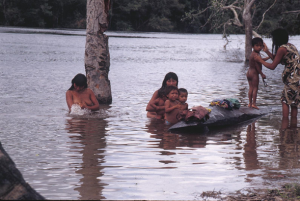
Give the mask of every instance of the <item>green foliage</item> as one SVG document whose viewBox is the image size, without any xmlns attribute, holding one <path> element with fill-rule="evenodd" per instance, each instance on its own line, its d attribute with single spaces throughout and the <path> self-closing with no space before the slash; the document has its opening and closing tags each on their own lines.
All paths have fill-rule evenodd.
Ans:
<svg viewBox="0 0 300 201">
<path fill-rule="evenodd" d="M 170 30 L 173 30 L 173 26 L 171 22 L 168 18 L 164 17 L 160 18 L 161 17 L 152 17 L 149 21 L 148 25 L 148 29 L 153 31 L 166 32 Z"/>
<path fill-rule="evenodd" d="M 286 12 L 300 10 L 300 1 L 288 0 L 277 0 L 275 5 L 269 10 L 265 16 L 264 22 L 263 22 L 258 30 L 257 30 L 259 34 L 267 35 L 273 30 L 279 27 L 281 27 L 286 28 L 289 32 L 291 34 L 300 34 L 300 27 L 299 29 L 300 21 L 300 17 L 299 19 L 300 12 L 298 13 L 288 13 Z M 265 11 L 273 4 L 274 0 L 262 0 L 264 1 L 259 1 L 259 2 L 256 6 L 255 11 L 256 11 L 253 18 L 253 24 L 254 28 L 259 24 L 262 19 L 262 16 Z"/>
<path fill-rule="evenodd" d="M 111 7 L 109 15 L 110 24 L 108 30 L 133 31 L 154 31 L 177 32 L 208 33 L 223 33 L 225 22 L 230 22 L 226 27 L 226 33 L 244 33 L 244 27 L 231 26 L 233 14 L 229 9 L 223 10 L 222 5 L 228 6 L 237 0 L 111 0 Z M 87 0 L 0 0 L 0 25 L 13 26 L 39 27 L 52 28 L 86 28 L 86 6 Z M 277 27 L 283 27 L 287 29 L 290 34 L 300 34 L 300 13 L 289 13 L 286 11 L 300 10 L 300 1 L 292 0 L 277 0 L 276 4 L 267 12 L 262 23 L 261 22 L 264 12 L 273 4 L 274 0 L 261 0 L 255 2 L 252 8 L 252 22 L 254 30 L 261 24 L 257 32 L 260 34 L 267 34 Z M 244 0 L 238 0 L 235 6 L 243 8 Z M 236 9 L 240 21 L 242 22 L 242 10 Z"/>
<path fill-rule="evenodd" d="M 120 21 L 126 22 L 127 25 L 122 27 L 123 31 L 127 26 L 129 30 L 142 31 L 173 31 L 181 29 L 182 25 L 181 18 L 183 16 L 186 3 L 186 0 L 128 0 L 113 0 L 111 9 L 110 14 L 111 19 L 110 30 L 119 30 L 120 26 Z"/>
<path fill-rule="evenodd" d="M 0 11 L 0 21 L 1 25 L 12 26 L 39 27 L 53 28 L 56 27 L 81 28 L 85 28 L 86 8 L 86 0 L 22 0 L 1 0 Z"/>
</svg>

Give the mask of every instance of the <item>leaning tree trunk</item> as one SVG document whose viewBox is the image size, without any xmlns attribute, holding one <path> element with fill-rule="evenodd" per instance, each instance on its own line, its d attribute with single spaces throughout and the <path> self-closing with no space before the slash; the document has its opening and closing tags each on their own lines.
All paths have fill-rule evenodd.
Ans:
<svg viewBox="0 0 300 201">
<path fill-rule="evenodd" d="M 245 29 L 245 57 L 246 61 L 248 61 L 250 57 L 252 50 L 252 23 L 251 8 L 255 0 L 245 0 L 244 2 L 244 6 L 243 17 Z"/>
<path fill-rule="evenodd" d="M 110 0 L 87 0 L 87 21 L 86 36 L 85 59 L 85 68 L 88 81 L 88 87 L 94 92 L 99 103 L 106 104 L 110 104 L 112 101 L 110 81 L 109 82 L 108 76 L 110 64 L 110 58 L 108 44 L 108 36 L 102 33 L 107 30 L 108 24 L 108 15 Z"/>
<path fill-rule="evenodd" d="M 20 171 L 17 169 L 15 164 L 7 153 L 3 148 L 0 141 L 0 200 L 44 200 L 46 199 L 42 196 L 31 187 L 24 179 Z"/>
</svg>

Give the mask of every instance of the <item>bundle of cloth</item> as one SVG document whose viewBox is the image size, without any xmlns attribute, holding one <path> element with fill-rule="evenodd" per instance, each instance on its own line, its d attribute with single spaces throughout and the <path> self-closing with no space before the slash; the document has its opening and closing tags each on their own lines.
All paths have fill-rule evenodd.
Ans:
<svg viewBox="0 0 300 201">
<path fill-rule="evenodd" d="M 184 110 L 178 113 L 177 115 L 177 119 L 180 121 L 191 122 L 191 121 L 195 122 L 204 122 L 208 120 L 209 118 L 209 114 L 211 111 L 211 109 L 203 107 L 204 106 L 195 106 L 188 110 Z"/>
<path fill-rule="evenodd" d="M 214 99 L 210 104 L 210 106 L 217 106 L 227 109 L 231 110 L 234 109 L 239 109 L 241 105 L 239 101 L 237 99 L 231 98 L 227 98 L 225 99 Z"/>
</svg>

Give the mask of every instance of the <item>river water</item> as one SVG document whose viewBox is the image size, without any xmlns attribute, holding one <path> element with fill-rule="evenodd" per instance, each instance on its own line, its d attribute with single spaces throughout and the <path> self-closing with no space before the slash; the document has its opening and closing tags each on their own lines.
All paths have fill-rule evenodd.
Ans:
<svg viewBox="0 0 300 201">
<path fill-rule="evenodd" d="M 220 35 L 186 34 L 107 32 L 111 57 L 110 77 L 113 101 L 109 106 L 102 106 L 99 112 L 89 115 L 69 115 L 65 99 L 65 91 L 70 87 L 72 78 L 78 73 L 85 73 L 84 64 L 85 30 L 50 30 L 11 28 L 0 27 L 0 45 L 0 84 L 1 94 L 0 141 L 28 183 L 47 199 L 173 199 L 189 200 L 201 198 L 201 193 L 205 191 L 220 191 L 226 194 L 238 190 L 252 188 L 275 188 L 286 182 L 297 182 L 300 177 L 299 135 L 297 129 L 287 129 L 281 132 L 281 104 L 279 99 L 282 88 L 281 75 L 284 66 L 278 66 L 274 71 L 263 69 L 267 77 L 269 86 L 265 88 L 261 82 L 257 101 L 259 106 L 267 106 L 272 109 L 269 114 L 253 122 L 219 130 L 213 130 L 206 133 L 184 133 L 178 134 L 167 132 L 168 127 L 162 121 L 147 119 L 145 108 L 154 91 L 160 87 L 165 74 L 171 71 L 177 73 L 180 87 L 185 87 L 189 91 L 188 101 L 189 107 L 198 105 L 207 106 L 215 98 L 238 98 L 244 106 L 247 102 L 248 83 L 245 76 L 249 64 L 244 63 L 244 35 L 230 35 L 230 42 L 225 51 L 223 47 L 225 42 Z M 300 49 L 300 36 L 294 36 L 289 40 Z M 271 39 L 265 38 L 267 45 L 271 48 Z"/>
</svg>

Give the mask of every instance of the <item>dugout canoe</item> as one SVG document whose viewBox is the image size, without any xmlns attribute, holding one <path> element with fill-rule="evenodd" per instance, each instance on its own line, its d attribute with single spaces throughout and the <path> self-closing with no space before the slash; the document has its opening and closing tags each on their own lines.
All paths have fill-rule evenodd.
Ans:
<svg viewBox="0 0 300 201">
<path fill-rule="evenodd" d="M 238 109 L 234 109 L 230 110 L 220 107 L 216 106 L 210 106 L 211 112 L 209 116 L 210 117 L 207 121 L 203 123 L 195 122 L 189 122 L 181 121 L 175 124 L 168 129 L 170 131 L 183 131 L 193 129 L 204 129 L 208 128 L 221 127 L 234 125 L 253 119 L 258 118 L 269 113 L 271 109 L 268 107 L 260 107 L 260 109 L 248 108 L 250 107 L 243 106 Z"/>
</svg>

